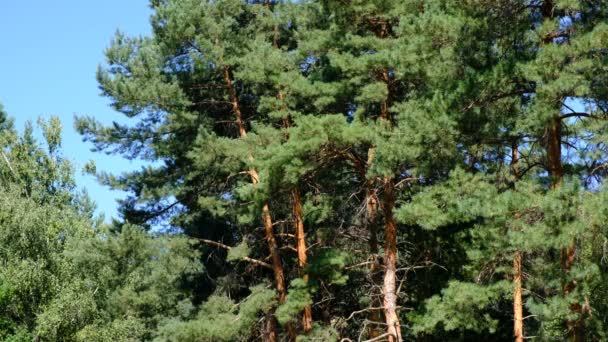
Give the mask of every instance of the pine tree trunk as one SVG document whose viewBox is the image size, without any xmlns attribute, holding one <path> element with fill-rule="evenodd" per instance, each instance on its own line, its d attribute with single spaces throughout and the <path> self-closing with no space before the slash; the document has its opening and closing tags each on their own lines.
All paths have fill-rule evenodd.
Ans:
<svg viewBox="0 0 608 342">
<path fill-rule="evenodd" d="M 558 188 L 563 180 L 563 168 L 561 160 L 561 118 L 556 118 L 552 123 L 548 130 L 547 153 L 547 160 L 552 189 Z M 562 250 L 561 255 L 561 267 L 564 272 L 569 273 L 575 261 L 577 248 L 576 243 L 576 239 L 574 239 L 571 245 Z M 568 341 L 584 341 L 584 322 L 580 319 L 566 321 L 566 326 L 568 330 Z M 576 287 L 576 282 L 573 279 L 563 286 L 563 293 L 565 296 L 571 293 Z M 579 303 L 574 303 L 569 306 L 571 311 L 581 314 L 583 313 L 582 307 Z"/>
<path fill-rule="evenodd" d="M 516 251 L 513 262 L 513 283 L 514 291 L 513 300 L 514 322 L 514 336 L 516 342 L 523 342 L 524 338 L 523 319 L 522 283 L 522 251 Z M 520 176 L 519 169 L 519 154 L 517 142 L 515 140 L 512 147 L 512 154 L 511 167 L 515 180 L 518 181 Z M 519 219 L 519 213 L 515 213 L 515 220 Z"/>
<path fill-rule="evenodd" d="M 274 233 L 271 214 L 268 201 L 265 201 L 262 206 L 262 216 L 266 239 L 271 258 L 273 271 L 275 280 L 275 285 L 279 298 L 279 303 L 284 303 L 287 294 L 286 292 L 283 267 L 279 252 L 277 241 Z M 237 95 L 233 85 L 229 67 L 225 66 L 223 72 L 224 79 L 229 95 L 233 113 L 235 116 L 235 120 L 240 138 L 246 137 L 247 133 L 245 125 L 243 121 L 239 103 Z M 268 340 L 272 342 L 276 339 L 277 334 L 276 332 L 277 326 L 276 322 L 269 322 L 268 328 L 275 330 L 267 335 L 272 339 Z M 255 169 L 250 169 L 249 174 L 254 185 L 259 183 L 259 175 Z M 288 325 L 288 332 L 290 339 L 295 340 L 295 332 L 292 327 Z M 273 316 L 272 321 L 276 320 Z M 250 155 L 249 159 L 253 159 Z"/>
<path fill-rule="evenodd" d="M 551 189 L 556 189 L 562 183 L 564 174 L 561 158 L 561 118 L 556 117 L 551 123 L 547 131 L 547 163 L 549 175 L 551 179 Z M 568 329 L 568 341 L 584 341 L 584 325 L 581 319 L 573 320 L 569 320 L 565 323 Z M 561 262 L 561 266 L 564 272 L 569 272 L 576 258 L 576 238 L 571 245 L 562 251 Z M 544 0 L 540 8 L 544 19 L 554 19 L 554 14 L 555 4 L 553 0 Z M 563 288 L 564 295 L 568 295 L 576 288 L 576 281 L 569 281 Z M 570 308 L 573 312 L 582 313 L 582 306 L 577 303 L 573 303 Z M 553 43 L 553 34 L 548 34 L 542 41 L 543 45 Z"/>
<path fill-rule="evenodd" d="M 556 189 L 561 183 L 563 179 L 563 167 L 561 161 L 561 122 L 560 118 L 556 118 L 548 130 L 548 143 L 547 150 L 548 156 L 547 160 L 551 182 L 551 188 Z M 584 322 L 580 319 L 566 321 L 566 326 L 568 330 L 568 340 L 573 342 L 584 341 Z M 571 245 L 562 250 L 561 255 L 561 267 L 564 272 L 569 273 L 575 261 L 577 248 L 576 243 L 576 239 L 574 239 Z M 563 293 L 565 296 L 571 293 L 576 287 L 576 282 L 573 279 L 563 286 Z M 570 304 L 570 310 L 577 313 L 582 314 L 583 310 L 581 305 L 577 303 Z"/>
<path fill-rule="evenodd" d="M 307 249 L 306 244 L 301 200 L 298 189 L 295 187 L 291 190 L 292 196 L 292 207 L 294 218 L 295 233 L 297 242 L 297 246 L 296 246 L 298 258 L 298 265 L 302 278 L 308 283 L 309 278 L 307 273 L 304 272 L 307 265 Z M 304 332 L 309 332 L 312 328 L 312 313 L 311 306 L 307 305 L 304 309 L 302 320 L 302 324 Z"/>
<path fill-rule="evenodd" d="M 368 179 L 365 184 L 366 188 L 366 195 L 365 199 L 366 207 L 366 224 L 370 235 L 369 242 L 370 252 L 375 255 L 379 252 L 376 221 L 377 220 L 378 206 L 378 199 L 374 184 L 374 180 Z M 375 151 L 375 147 L 369 147 L 368 153 L 367 168 L 371 165 L 373 161 Z"/>
<path fill-rule="evenodd" d="M 561 119 L 557 116 L 551 123 L 547 130 L 547 165 L 552 189 L 556 189 L 561 183 L 563 179 L 563 168 L 561 158 Z"/>
<path fill-rule="evenodd" d="M 277 339 L 277 323 L 276 319 L 270 311 L 266 316 L 266 320 L 264 326 L 264 332 L 262 338 L 263 342 L 275 342 Z"/>
<path fill-rule="evenodd" d="M 397 297 L 396 288 L 397 277 L 396 273 L 397 255 L 397 227 L 393 212 L 396 199 L 394 190 L 394 180 L 390 177 L 385 177 L 383 181 L 384 189 L 384 196 L 383 209 L 385 220 L 385 270 L 383 286 L 383 304 L 389 342 L 398 342 L 402 341 L 401 331 L 399 319 L 397 311 Z M 380 112 L 380 120 L 387 121 L 390 126 L 391 120 L 389 109 L 392 99 L 390 74 L 388 69 L 383 69 L 381 75 L 381 80 L 387 85 L 387 98 L 381 103 Z M 379 36 L 383 38 L 387 36 L 388 30 L 387 24 L 383 24 Z"/>
<path fill-rule="evenodd" d="M 233 113 L 235 117 L 235 122 L 237 126 L 239 137 L 242 138 L 246 137 L 247 133 L 245 125 L 243 121 L 240 106 L 236 92 L 236 91 L 232 83 L 232 77 L 230 73 L 230 69 L 227 65 L 223 69 L 223 75 L 225 84 L 228 91 Z"/>
<path fill-rule="evenodd" d="M 523 318 L 522 295 L 522 253 L 516 250 L 513 263 L 513 273 L 514 296 L 513 306 L 514 310 L 514 334 L 516 342 L 523 342 L 524 338 L 523 327 Z"/>
<path fill-rule="evenodd" d="M 564 174 L 561 158 L 561 119 L 558 117 L 553 120 L 547 132 L 547 160 L 549 175 L 551 179 L 551 189 L 555 189 L 559 187 L 563 180 Z M 561 267 L 564 272 L 569 273 L 575 261 L 577 252 L 576 239 L 573 239 L 572 244 L 561 251 Z M 566 325 L 568 332 L 568 341 L 584 341 L 584 323 L 580 318 L 573 320 L 567 320 Z M 563 286 L 563 293 L 565 296 L 571 293 L 576 287 L 576 282 L 573 279 Z M 583 314 L 583 307 L 577 303 L 570 304 L 570 310 L 579 314 Z"/>
<path fill-rule="evenodd" d="M 397 241 L 397 228 L 393 213 L 393 209 L 395 205 L 394 183 L 393 179 L 389 177 L 385 177 L 384 182 L 384 202 L 385 228 L 385 271 L 383 289 L 384 298 L 383 302 L 387 332 L 389 335 L 388 342 L 398 342 L 402 341 L 399 319 L 397 312 L 396 274 L 397 252 L 396 239 Z"/>
<path fill-rule="evenodd" d="M 370 277 L 372 281 L 373 287 L 370 295 L 372 296 L 371 305 L 372 309 L 369 315 L 370 322 L 367 334 L 369 338 L 376 338 L 383 333 L 382 328 L 378 323 L 382 322 L 382 313 L 378 308 L 382 305 L 380 289 L 382 288 L 382 268 L 379 262 L 378 257 L 379 250 L 377 232 L 378 198 L 373 180 L 366 180 L 366 196 L 365 200 L 366 206 L 366 225 L 370 236 L 369 241 L 369 245 L 371 257 Z M 374 155 L 374 146 L 368 150 L 368 160 L 367 165 L 371 165 Z"/>
<path fill-rule="evenodd" d="M 307 273 L 304 272 L 307 265 L 307 251 L 302 206 L 299 190 L 296 186 L 291 189 L 292 203 L 292 211 L 294 223 L 294 229 L 296 240 L 296 249 L 298 257 L 298 266 L 300 274 L 305 282 L 308 282 L 309 278 Z M 310 305 L 307 305 L 304 309 L 302 319 L 302 325 L 304 332 L 309 332 L 312 328 L 312 310 Z M 285 116 L 282 121 L 285 129 L 291 127 L 291 122 L 289 116 Z M 282 103 L 285 100 L 283 92 L 279 91 L 277 97 Z M 275 40 L 275 47 L 279 47 L 276 44 L 276 37 Z"/>
<path fill-rule="evenodd" d="M 374 256 L 378 254 L 379 250 L 377 232 L 377 223 L 378 201 L 377 194 L 374 188 L 373 181 L 368 180 L 366 183 L 366 196 L 365 200 L 366 204 L 366 224 L 370 235 L 369 238 L 369 243 L 370 253 L 374 255 Z"/>
<path fill-rule="evenodd" d="M 296 234 L 297 244 L 298 264 L 300 273 L 305 281 L 308 282 L 308 274 L 302 274 L 307 264 L 307 252 L 304 229 L 301 202 L 298 189 L 295 187 L 291 191 L 293 200 L 292 203 L 292 212 L 294 216 L 295 236 Z M 307 305 L 304 310 L 302 320 L 303 330 L 306 332 L 312 330 L 312 310 L 310 305 Z M 273 29 L 273 46 L 278 49 L 279 47 L 278 36 L 279 32 L 276 24 Z M 293 341 L 296 335 L 294 327 L 289 322 L 287 327 L 289 332 L 290 337 Z M 284 129 L 291 126 L 289 115 L 283 118 Z M 270 12 L 272 8 L 270 0 L 264 0 L 264 4 Z M 280 90 L 277 96 L 280 101 L 284 103 L 284 95 Z"/>
</svg>

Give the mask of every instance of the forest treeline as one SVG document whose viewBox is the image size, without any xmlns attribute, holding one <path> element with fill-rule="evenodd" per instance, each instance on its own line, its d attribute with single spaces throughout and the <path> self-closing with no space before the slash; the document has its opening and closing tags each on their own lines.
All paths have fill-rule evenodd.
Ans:
<svg viewBox="0 0 608 342">
<path fill-rule="evenodd" d="M 77 116 L 75 127 L 94 150 L 148 162 L 146 167 L 124 174 L 97 173 L 93 164 L 87 168 L 101 183 L 127 194 L 119 203 L 120 218 L 107 225 L 94 215 L 94 201 L 76 188 L 73 166 L 61 154 L 61 126 L 57 119 L 37 122 L 44 141 L 38 141 L 30 123 L 20 135 L 4 111 L 0 117 L 0 337 L 6 341 L 391 341 L 604 341 L 608 339 L 608 192 L 602 184 L 608 170 L 608 4 L 602 0 L 363 0 L 257 1 L 150 0 L 152 35 L 136 38 L 117 32 L 96 75 L 101 90 L 116 111 L 128 116 L 127 124 L 102 125 L 94 116 Z"/>
</svg>

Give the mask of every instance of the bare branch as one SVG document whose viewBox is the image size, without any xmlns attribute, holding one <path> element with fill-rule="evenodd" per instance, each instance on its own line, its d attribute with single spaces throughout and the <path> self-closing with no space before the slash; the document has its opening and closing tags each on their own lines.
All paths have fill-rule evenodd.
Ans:
<svg viewBox="0 0 608 342">
<path fill-rule="evenodd" d="M 417 177 L 409 177 L 402 180 L 400 180 L 396 185 L 395 183 L 395 188 L 398 188 L 404 183 L 412 181 L 419 181 L 423 178 Z"/>
<path fill-rule="evenodd" d="M 16 175 L 16 174 L 9 160 L 4 152 L 5 151 L 0 151 L 2 154 L 2 155 L 10 170 L 13 174 L 15 177 Z"/>
<path fill-rule="evenodd" d="M 364 266 L 377 263 L 375 262 L 377 261 L 368 261 L 364 262 L 352 265 L 345 267 L 345 269 L 352 269 L 357 267 Z"/>
<path fill-rule="evenodd" d="M 223 249 L 230 250 L 233 248 L 229 246 L 219 242 L 200 238 L 196 239 L 201 242 L 206 244 L 215 246 Z M 273 269 L 271 265 L 263 261 L 247 257 L 246 256 L 241 258 L 242 261 L 246 261 L 256 265 L 264 267 L 269 269 Z"/>
<path fill-rule="evenodd" d="M 346 318 L 346 322 L 354 317 L 354 315 L 366 312 L 379 310 L 383 310 L 385 308 L 383 307 L 371 307 L 365 309 L 354 311 Z"/>
<path fill-rule="evenodd" d="M 395 337 L 392 334 L 387 332 L 374 338 L 363 341 L 361 342 L 373 342 L 382 340 L 386 337 L 391 336 Z"/>
<path fill-rule="evenodd" d="M 582 117 L 599 118 L 599 117 L 588 113 L 580 112 L 572 112 L 570 113 L 564 114 L 560 117 L 562 120 L 565 119 L 572 117 Z"/>
</svg>

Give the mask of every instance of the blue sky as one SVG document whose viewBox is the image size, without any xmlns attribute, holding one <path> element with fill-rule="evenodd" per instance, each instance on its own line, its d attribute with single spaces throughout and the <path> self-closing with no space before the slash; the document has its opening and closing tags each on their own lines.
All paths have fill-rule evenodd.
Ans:
<svg viewBox="0 0 608 342">
<path fill-rule="evenodd" d="M 91 152 L 91 145 L 83 142 L 72 126 L 74 114 L 92 115 L 105 123 L 126 122 L 122 115 L 110 109 L 108 99 L 101 97 L 95 78 L 96 67 L 104 61 L 103 52 L 118 29 L 130 35 L 149 35 L 149 18 L 151 11 L 146 0 L 114 0 L 94 1 L 72 0 L 2 0 L 0 4 L 0 102 L 9 114 L 16 119 L 17 127 L 21 129 L 27 120 L 35 122 L 37 117 L 47 118 L 52 115 L 60 117 L 64 127 L 63 154 L 76 165 L 78 185 L 86 189 L 98 206 L 98 212 L 106 213 L 106 219 L 116 215 L 116 199 L 124 195 L 119 192 L 113 192 L 97 184 L 93 177 L 81 175 L 80 169 L 89 160 L 94 160 L 98 171 L 122 172 L 140 167 L 142 163 L 126 161 L 120 157 Z"/>
</svg>

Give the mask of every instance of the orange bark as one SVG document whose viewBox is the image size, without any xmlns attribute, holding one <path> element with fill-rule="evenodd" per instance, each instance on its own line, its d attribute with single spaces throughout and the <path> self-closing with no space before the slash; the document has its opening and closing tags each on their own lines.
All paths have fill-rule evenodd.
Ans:
<svg viewBox="0 0 608 342">
<path fill-rule="evenodd" d="M 370 251 L 374 255 L 378 253 L 379 249 L 378 244 L 376 221 L 378 209 L 378 201 L 377 194 L 373 186 L 373 181 L 367 181 L 366 188 L 366 224 L 368 228 L 370 235 L 369 241 Z"/>
<path fill-rule="evenodd" d="M 239 102 L 235 89 L 232 83 L 232 78 L 230 74 L 230 68 L 226 65 L 223 70 L 223 75 L 225 84 L 229 93 L 230 101 L 232 108 L 233 113 L 235 117 L 235 122 L 237 126 L 239 137 L 242 138 L 246 137 L 247 133 L 245 125 L 243 120 Z"/>
<path fill-rule="evenodd" d="M 370 276 L 374 287 L 371 294 L 372 298 L 371 303 L 372 308 L 376 308 L 382 305 L 379 289 L 381 288 L 382 280 L 381 274 L 382 268 L 378 260 L 378 254 L 379 250 L 377 234 L 377 220 L 379 200 L 374 184 L 374 180 L 368 179 L 366 182 L 366 196 L 365 200 L 366 206 L 366 224 L 370 235 L 369 244 L 372 261 L 370 269 Z M 370 311 L 369 318 L 370 322 L 367 335 L 371 338 L 376 338 L 382 334 L 382 326 L 376 323 L 382 322 L 382 311 L 375 309 Z M 372 146 L 368 151 L 368 159 L 367 164 L 371 166 L 374 156 L 374 149 Z"/>
<path fill-rule="evenodd" d="M 268 313 L 266 317 L 266 321 L 265 323 L 263 336 L 263 341 L 268 342 L 275 342 L 277 339 L 277 321 L 271 313 Z"/>
<path fill-rule="evenodd" d="M 295 233 L 297 242 L 296 248 L 298 256 L 298 264 L 301 275 L 304 281 L 308 282 L 308 274 L 305 273 L 305 269 L 307 265 L 307 251 L 305 237 L 302 208 L 301 201 L 298 189 L 294 187 L 291 192 L 293 201 L 292 206 L 294 218 Z M 312 313 L 311 306 L 307 305 L 304 309 L 302 320 L 303 329 L 306 333 L 312 330 Z"/>
<path fill-rule="evenodd" d="M 513 262 L 513 280 L 514 292 L 513 299 L 514 321 L 514 336 L 516 342 L 523 342 L 524 338 L 523 319 L 522 284 L 522 251 L 516 251 Z M 512 151 L 511 169 L 516 181 L 520 178 L 519 168 L 519 154 L 517 142 L 513 142 Z M 515 219 L 519 219 L 519 213 L 515 213 Z"/>
<path fill-rule="evenodd" d="M 524 338 L 523 327 L 523 318 L 522 295 L 522 254 L 520 251 L 516 251 L 513 263 L 513 269 L 514 275 L 513 279 L 514 291 L 514 299 L 513 303 L 514 311 L 514 334 L 516 342 L 523 342 Z"/>
<path fill-rule="evenodd" d="M 298 257 L 298 266 L 300 274 L 305 282 L 308 282 L 309 278 L 305 271 L 307 264 L 307 251 L 303 218 L 303 214 L 301 200 L 299 191 L 297 187 L 293 187 L 291 190 L 292 202 L 292 211 L 294 223 L 294 229 L 296 240 L 296 250 Z M 302 319 L 302 325 L 304 332 L 309 332 L 312 328 L 312 310 L 310 305 L 307 305 L 304 309 Z M 287 115 L 282 118 L 283 126 L 286 129 L 291 126 L 291 122 L 289 116 Z M 286 99 L 282 91 L 279 91 L 277 97 L 282 102 Z"/>
<path fill-rule="evenodd" d="M 295 233 L 297 241 L 297 249 L 299 269 L 303 279 L 308 283 L 308 274 L 302 274 L 307 264 L 307 252 L 301 203 L 300 197 L 298 189 L 295 186 L 292 190 L 292 210 L 294 218 Z M 312 330 L 312 310 L 310 305 L 307 305 L 304 310 L 302 320 L 303 330 L 306 332 Z M 278 37 L 279 33 L 277 24 L 275 25 L 273 31 L 273 46 L 278 49 L 279 47 Z M 283 120 L 284 129 L 291 126 L 289 116 L 285 116 Z M 272 10 L 270 0 L 264 0 L 264 4 L 271 12 Z M 282 103 L 284 100 L 284 94 L 279 90 L 277 97 Z"/>
</svg>

